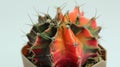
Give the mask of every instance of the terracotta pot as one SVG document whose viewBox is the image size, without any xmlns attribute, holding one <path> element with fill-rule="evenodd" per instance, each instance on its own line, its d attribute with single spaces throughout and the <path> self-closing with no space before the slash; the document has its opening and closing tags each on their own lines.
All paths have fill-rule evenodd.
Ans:
<svg viewBox="0 0 120 67">
<path fill-rule="evenodd" d="M 21 54 L 22 52 L 22 56 L 24 67 L 38 67 L 35 65 L 25 57 L 27 56 L 29 51 L 26 49 L 30 47 L 29 45 L 25 45 L 22 49 Z M 106 51 L 100 44 L 99 46 L 101 49 L 101 55 L 103 59 L 104 60 L 102 60 L 91 67 L 106 67 Z"/>
</svg>

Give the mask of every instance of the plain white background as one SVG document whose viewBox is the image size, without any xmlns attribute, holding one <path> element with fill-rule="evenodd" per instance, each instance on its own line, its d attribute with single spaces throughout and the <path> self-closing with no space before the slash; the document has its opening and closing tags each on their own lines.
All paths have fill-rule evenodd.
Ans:
<svg viewBox="0 0 120 67">
<path fill-rule="evenodd" d="M 28 15 L 30 15 L 32 19 L 36 24 L 37 20 L 37 15 L 36 11 L 47 13 L 48 8 L 49 8 L 49 12 L 48 12 L 53 18 L 55 14 L 55 7 L 62 5 L 64 3 L 66 3 L 66 6 L 63 11 L 64 12 L 68 10 L 72 10 L 74 7 L 76 5 L 74 0 L 0 0 L 0 67 L 23 67 L 23 65 L 21 55 L 21 48 L 26 44 L 27 40 L 26 36 L 24 35 L 29 31 L 31 27 L 31 23 L 30 19 Z M 96 15 L 95 14 L 97 11 L 97 16 L 100 16 L 97 20 L 98 25 L 102 26 L 102 30 L 100 34 L 101 38 L 99 41 L 99 42 L 107 51 L 107 67 L 119 67 L 120 59 L 120 52 L 119 54 L 120 48 L 120 38 L 119 40 L 120 34 L 120 1 L 118 0 L 76 0 L 79 5 L 83 4 L 85 5 L 81 6 L 81 10 L 85 12 L 85 16 L 86 16 L 89 18 Z"/>
</svg>

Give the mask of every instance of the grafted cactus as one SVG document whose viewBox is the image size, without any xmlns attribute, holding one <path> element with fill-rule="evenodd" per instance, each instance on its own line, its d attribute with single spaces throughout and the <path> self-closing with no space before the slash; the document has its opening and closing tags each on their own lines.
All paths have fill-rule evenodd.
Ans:
<svg viewBox="0 0 120 67">
<path fill-rule="evenodd" d="M 98 33 L 100 32 L 101 28 L 102 27 L 97 26 L 96 22 L 96 18 L 94 17 L 90 19 L 89 19 L 85 17 L 83 12 L 80 12 L 78 5 L 77 7 L 76 5 L 74 9 L 72 12 L 68 12 L 65 14 L 63 14 L 60 7 L 57 8 L 57 13 L 55 17 L 55 18 L 52 19 L 47 13 L 46 15 L 42 17 L 43 16 L 38 16 L 38 23 L 34 25 L 33 26 L 30 33 L 27 34 L 27 36 L 29 40 L 29 45 L 31 46 L 29 49 L 29 54 L 28 59 L 32 61 L 36 66 L 47 67 L 84 67 L 85 64 L 89 58 L 99 56 L 98 53 L 99 48 L 98 44 L 98 40 L 99 36 Z"/>
</svg>

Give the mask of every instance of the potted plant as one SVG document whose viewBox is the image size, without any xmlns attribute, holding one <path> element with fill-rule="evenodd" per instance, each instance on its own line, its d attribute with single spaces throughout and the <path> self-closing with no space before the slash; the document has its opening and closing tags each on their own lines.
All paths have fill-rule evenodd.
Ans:
<svg viewBox="0 0 120 67">
<path fill-rule="evenodd" d="M 101 29 L 101 27 L 96 25 L 96 17 L 89 19 L 85 17 L 83 12 L 80 12 L 79 7 L 80 6 L 75 6 L 74 10 L 71 12 L 65 12 L 67 13 L 63 14 L 60 7 L 57 8 L 57 12 L 55 17 L 53 18 L 51 18 L 49 14 L 45 14 L 45 16 L 38 15 L 38 23 L 34 24 L 31 30 L 27 35 L 27 37 L 29 40 L 29 41 L 22 49 L 22 57 L 24 65 L 24 67 L 106 67 L 106 52 L 104 48 L 100 45 L 99 46 L 98 39 L 100 38 L 99 35 L 98 35 Z"/>
</svg>

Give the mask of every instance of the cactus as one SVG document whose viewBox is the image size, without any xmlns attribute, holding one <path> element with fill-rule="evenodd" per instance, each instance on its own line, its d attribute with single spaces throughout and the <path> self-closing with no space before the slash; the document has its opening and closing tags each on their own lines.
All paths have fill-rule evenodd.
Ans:
<svg viewBox="0 0 120 67">
<path fill-rule="evenodd" d="M 61 9 L 59 6 L 57 9 L 56 15 L 53 19 L 47 14 L 44 15 L 46 16 L 38 16 L 38 23 L 34 24 L 30 32 L 30 33 L 27 34 L 27 36 L 29 40 L 28 44 L 31 46 L 28 50 L 29 50 L 29 56 L 27 56 L 29 60 L 35 64 L 36 66 L 43 67 L 88 67 L 84 65 L 87 63 L 88 63 L 89 58 L 93 58 L 99 56 L 98 52 L 99 50 L 98 41 L 99 37 L 98 33 L 100 32 L 101 28 L 102 27 L 97 26 L 96 22 L 96 18 L 94 17 L 90 19 L 89 19 L 85 17 L 83 12 L 80 12 L 80 10 L 78 6 L 75 6 L 74 10 L 72 12 L 68 12 L 65 14 L 63 14 Z"/>
</svg>

